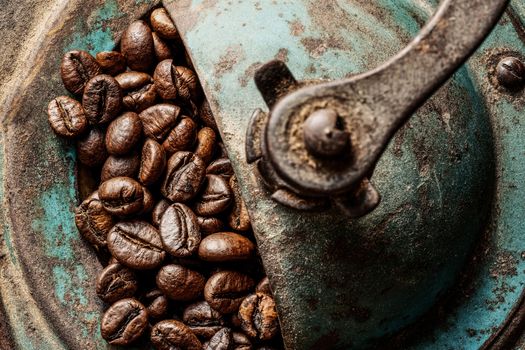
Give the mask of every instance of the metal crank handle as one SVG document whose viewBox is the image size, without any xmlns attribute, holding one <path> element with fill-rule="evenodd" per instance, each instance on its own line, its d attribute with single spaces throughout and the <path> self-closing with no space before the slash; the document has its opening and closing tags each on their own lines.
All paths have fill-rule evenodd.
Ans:
<svg viewBox="0 0 525 350">
<path fill-rule="evenodd" d="M 296 81 L 283 63 L 271 62 L 260 69 L 255 78 L 257 86 L 271 110 L 259 137 L 261 142 L 260 154 L 279 179 L 296 194 L 313 197 L 332 197 L 353 191 L 360 182 L 371 174 L 376 163 L 395 133 L 420 106 L 459 68 L 478 47 L 496 24 L 510 0 L 444 0 L 431 20 L 411 43 L 396 56 L 375 70 L 347 79 L 303 87 Z"/>
</svg>

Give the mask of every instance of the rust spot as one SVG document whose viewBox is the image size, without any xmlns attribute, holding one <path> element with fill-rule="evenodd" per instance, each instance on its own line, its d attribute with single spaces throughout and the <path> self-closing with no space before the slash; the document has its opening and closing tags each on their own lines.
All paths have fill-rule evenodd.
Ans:
<svg viewBox="0 0 525 350">
<path fill-rule="evenodd" d="M 280 48 L 278 52 L 274 57 L 276 59 L 284 62 L 288 62 L 288 49 L 284 48 Z"/>
<path fill-rule="evenodd" d="M 501 252 L 497 257 L 495 262 L 490 270 L 490 277 L 495 278 L 506 276 L 517 276 L 517 269 L 518 259 L 513 256 L 511 252 Z"/>
<path fill-rule="evenodd" d="M 219 62 L 215 66 L 215 74 L 217 78 L 221 78 L 225 74 L 231 71 L 238 62 L 242 60 L 244 56 L 244 52 L 240 46 L 233 47 L 229 47 L 224 55 L 219 58 Z"/>
<path fill-rule="evenodd" d="M 249 81 L 254 79 L 253 78 L 254 74 L 256 71 L 263 63 L 259 61 L 250 65 L 245 71 L 242 76 L 238 79 L 240 84 L 243 88 L 247 86 Z"/>
<path fill-rule="evenodd" d="M 260 2 L 256 2 L 255 4 L 255 8 L 257 11 L 261 11 L 262 9 L 261 4 Z"/>
<path fill-rule="evenodd" d="M 303 34 L 305 29 L 303 24 L 299 21 L 298 20 L 294 20 L 289 22 L 290 31 L 293 36 L 299 36 Z"/>
</svg>

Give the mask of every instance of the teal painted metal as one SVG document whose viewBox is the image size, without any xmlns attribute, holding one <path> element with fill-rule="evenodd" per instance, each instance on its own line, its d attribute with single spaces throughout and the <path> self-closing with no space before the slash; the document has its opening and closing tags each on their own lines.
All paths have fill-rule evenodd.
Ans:
<svg viewBox="0 0 525 350">
<path fill-rule="evenodd" d="M 506 50 L 525 55 L 525 48 L 509 18 L 505 17 L 486 43 L 437 98 L 437 104 L 454 106 L 455 113 L 438 113 L 428 106 L 395 138 L 373 179 L 384 196 L 381 210 L 353 224 L 365 235 L 382 223 L 387 233 L 413 225 L 431 225 L 448 216 L 454 217 L 454 207 L 447 208 L 442 202 L 459 203 L 468 192 L 479 196 L 485 181 L 491 182 L 490 169 L 495 166 L 495 198 L 485 239 L 479 247 L 470 295 L 442 308 L 450 312 L 433 331 L 408 340 L 412 349 L 478 349 L 502 325 L 524 289 L 525 271 L 525 245 L 523 211 L 525 162 L 523 158 L 524 143 L 523 96 L 507 94 L 493 85 L 492 59 Z M 112 48 L 130 17 L 140 17 L 154 1 L 113 1 L 73 2 L 52 17 L 50 35 L 41 43 L 33 71 L 21 80 L 9 112 L 2 116 L 0 174 L 4 179 L 0 192 L 3 237 L 0 294 L 17 349 L 107 349 L 97 329 L 102 305 L 97 301 L 89 278 L 99 269 L 95 257 L 80 239 L 74 227 L 72 210 L 77 202 L 73 145 L 57 140 L 48 130 L 44 110 L 48 100 L 63 91 L 56 73 L 61 54 L 71 48 L 83 48 L 93 52 Z M 276 239 L 287 230 L 268 231 L 276 223 L 285 222 L 289 231 L 295 230 L 305 223 L 305 218 L 295 221 L 294 213 L 275 206 L 261 189 L 245 163 L 243 153 L 244 130 L 252 110 L 264 105 L 253 83 L 253 72 L 259 64 L 275 57 L 285 60 L 299 79 L 335 79 L 366 70 L 381 63 L 406 44 L 432 12 L 438 2 L 421 0 L 328 1 L 334 12 L 321 12 L 321 7 L 312 5 L 309 12 L 304 5 L 309 1 L 240 1 L 233 4 L 210 0 L 165 2 L 170 7 L 188 10 L 175 16 L 178 25 L 185 30 L 185 37 L 207 93 L 220 121 L 223 136 L 232 156 L 244 190 L 256 194 L 247 197 L 260 238 Z M 459 255 L 450 269 L 435 274 L 422 289 L 432 293 L 405 301 L 409 319 L 392 321 L 382 328 L 364 329 L 348 315 L 350 332 L 368 332 L 370 337 L 382 335 L 408 324 L 435 302 L 438 293 L 452 283 L 457 272 L 463 268 L 463 249 L 450 245 Z M 464 166 L 448 169 L 448 159 L 438 152 L 431 167 L 413 168 L 429 150 L 416 149 L 451 143 L 459 146 L 463 137 L 470 150 L 460 149 L 458 155 L 469 157 Z M 427 191 L 427 208 L 442 208 L 431 223 L 425 222 L 416 206 L 421 200 L 410 197 L 416 191 Z M 482 204 L 479 213 L 467 212 L 480 222 L 472 222 L 459 247 L 471 246 L 483 218 Z M 346 221 L 320 214 L 319 223 L 348 229 Z M 346 239 L 341 233 L 321 238 L 324 244 L 333 247 Z M 326 32 L 344 33 L 347 42 L 326 40 Z M 515 10 L 521 19 L 525 18 L 523 3 L 516 1 Z M 306 251 L 288 252 L 291 258 L 304 259 Z M 268 261 L 284 269 L 289 268 L 284 261 Z M 425 138 L 422 130 L 439 130 Z M 260 239 L 262 250 L 270 246 Z M 311 325 L 318 321 L 314 318 L 305 321 Z M 453 134 L 459 127 L 465 134 Z M 289 215 L 288 222 L 278 215 Z M 492 165 L 492 146 L 496 156 Z M 468 123 L 461 125 L 455 116 Z M 403 206 L 399 203 L 410 203 L 413 207 Z"/>
</svg>

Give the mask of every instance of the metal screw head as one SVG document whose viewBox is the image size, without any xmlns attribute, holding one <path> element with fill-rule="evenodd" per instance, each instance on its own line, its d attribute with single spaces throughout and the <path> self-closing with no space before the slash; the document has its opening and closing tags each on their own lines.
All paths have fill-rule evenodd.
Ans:
<svg viewBox="0 0 525 350">
<path fill-rule="evenodd" d="M 504 87 L 510 89 L 518 89 L 522 88 L 525 84 L 525 66 L 523 62 L 519 59 L 515 57 L 505 57 L 498 62 L 497 69 L 497 78 L 499 83 Z"/>
<path fill-rule="evenodd" d="M 349 151 L 350 141 L 349 133 L 344 130 L 342 123 L 336 112 L 330 109 L 321 109 L 312 113 L 306 120 L 303 126 L 305 144 L 308 151 L 313 155 L 322 158 L 330 158 L 344 155 L 344 151 Z"/>
</svg>

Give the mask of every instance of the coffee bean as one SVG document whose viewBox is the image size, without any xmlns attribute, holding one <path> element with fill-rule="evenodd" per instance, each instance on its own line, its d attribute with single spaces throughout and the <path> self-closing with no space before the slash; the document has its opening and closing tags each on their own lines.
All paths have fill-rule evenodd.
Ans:
<svg viewBox="0 0 525 350">
<path fill-rule="evenodd" d="M 107 235 L 115 223 L 112 216 L 105 210 L 102 203 L 98 197 L 98 193 L 96 193 L 85 200 L 84 200 L 80 206 L 75 209 L 75 223 L 81 235 L 90 243 L 99 249 L 105 247 L 106 247 L 106 239 Z"/>
<path fill-rule="evenodd" d="M 143 207 L 143 199 L 144 195 L 143 188 L 138 182 L 130 178 L 124 177 L 116 177 L 103 182 L 100 186 L 98 192 L 100 198 L 106 210 L 112 214 L 120 216 L 125 215 L 131 215 L 140 212 Z"/>
<path fill-rule="evenodd" d="M 198 250 L 199 257 L 203 260 L 213 262 L 220 262 L 244 260 L 248 259 L 253 256 L 255 250 L 255 246 L 248 238 L 232 232 L 218 232 L 210 235 L 204 238 L 201 243 Z"/>
<path fill-rule="evenodd" d="M 252 345 L 250 340 L 244 333 L 238 332 L 232 332 L 232 337 L 234 345 L 234 350 L 252 350 Z"/>
<path fill-rule="evenodd" d="M 234 175 L 233 169 L 230 160 L 227 158 L 220 158 L 215 160 L 210 163 L 206 170 L 206 174 L 213 175 L 219 175 L 228 179 L 233 175 Z"/>
<path fill-rule="evenodd" d="M 161 199 L 155 206 L 152 213 L 152 222 L 155 226 L 159 227 L 162 216 L 167 209 L 170 205 L 170 202 L 164 199 Z"/>
<path fill-rule="evenodd" d="M 93 125 L 108 123 L 116 117 L 122 108 L 122 91 L 120 86 L 116 80 L 109 75 L 103 74 L 95 77 L 88 81 L 85 87 L 82 100 L 82 104 L 89 122 Z"/>
<path fill-rule="evenodd" d="M 140 119 L 142 120 L 144 132 L 146 136 L 154 139 L 159 142 L 163 141 L 170 131 L 177 123 L 180 111 L 180 107 L 170 104 L 157 104 L 146 109 L 139 114 Z"/>
<path fill-rule="evenodd" d="M 217 332 L 209 341 L 204 347 L 204 350 L 229 350 L 233 348 L 233 344 L 232 333 L 231 329 L 227 328 L 223 328 Z"/>
<path fill-rule="evenodd" d="M 121 299 L 132 297 L 137 290 L 138 286 L 137 280 L 133 271 L 126 267 L 118 263 L 114 263 L 109 265 L 101 272 L 96 281 L 96 293 L 100 299 L 107 303 L 113 303 Z"/>
<path fill-rule="evenodd" d="M 134 146 L 138 143 L 142 135 L 142 124 L 140 119 L 136 113 L 132 112 L 126 112 L 112 121 L 108 127 L 105 140 L 107 149 L 110 154 L 118 156 L 124 155 L 130 152 Z"/>
<path fill-rule="evenodd" d="M 126 60 L 124 56 L 120 52 L 112 51 L 104 51 L 96 54 L 96 60 L 98 64 L 101 68 L 104 73 L 114 76 L 125 71 L 126 67 Z"/>
<path fill-rule="evenodd" d="M 171 156 L 168 162 L 165 176 L 161 188 L 161 192 L 165 197 L 174 202 L 184 202 L 190 200 L 197 194 L 204 179 L 205 169 L 204 162 L 197 156 L 190 152 L 177 152 Z"/>
<path fill-rule="evenodd" d="M 151 30 L 145 22 L 141 20 L 138 20 L 131 23 L 122 36 L 120 45 L 122 54 L 126 57 L 128 65 L 132 70 L 142 71 L 147 72 L 154 62 L 154 51 Z"/>
<path fill-rule="evenodd" d="M 181 322 L 174 320 L 164 320 L 154 325 L 151 332 L 151 341 L 157 350 L 202 350 L 202 344 L 189 328 Z"/>
<path fill-rule="evenodd" d="M 233 271 L 220 271 L 211 276 L 206 283 L 204 290 L 204 294 L 205 300 L 209 303 L 211 307 L 220 312 L 226 314 L 237 312 L 239 307 L 243 300 L 250 292 L 254 286 L 254 282 L 252 278 L 239 272 Z"/>
<path fill-rule="evenodd" d="M 153 42 L 155 55 L 158 61 L 160 62 L 167 59 L 172 59 L 173 57 L 170 49 L 167 43 L 161 38 L 159 36 L 156 32 L 153 32 L 152 35 Z"/>
<path fill-rule="evenodd" d="M 199 298 L 202 294 L 205 283 L 205 278 L 199 273 L 179 265 L 172 264 L 163 266 L 159 271 L 156 277 L 156 283 L 158 288 L 169 298 L 178 301 L 191 301 Z"/>
<path fill-rule="evenodd" d="M 145 294 L 145 305 L 147 309 L 149 318 L 154 320 L 158 320 L 163 318 L 167 315 L 169 303 L 167 298 L 159 289 L 155 289 Z"/>
<path fill-rule="evenodd" d="M 278 334 L 279 328 L 278 316 L 273 298 L 266 294 L 262 293 L 256 293 L 245 298 L 240 306 L 238 314 L 241 321 L 241 326 L 244 332 L 249 336 L 255 339 L 264 340 L 270 340 Z"/>
<path fill-rule="evenodd" d="M 202 216 L 210 216 L 218 214 L 227 209 L 233 196 L 228 183 L 224 178 L 216 175 L 206 175 L 206 179 L 203 186 L 203 190 L 196 200 L 194 205 L 195 213 Z"/>
<path fill-rule="evenodd" d="M 172 80 L 177 92 L 177 98 L 187 101 L 192 100 L 196 100 L 199 94 L 198 79 L 194 72 L 190 69 L 186 67 L 182 66 L 177 66 L 171 65 L 171 70 Z"/>
<path fill-rule="evenodd" d="M 199 116 L 199 118 L 201 121 L 205 126 L 210 128 L 217 132 L 218 132 L 218 128 L 214 117 L 209 104 L 207 100 L 204 100 L 201 105 L 198 112 Z"/>
<path fill-rule="evenodd" d="M 156 88 L 152 78 L 149 74 L 141 72 L 131 71 L 119 74 L 115 78 L 123 90 L 124 94 L 123 101 L 124 107 L 132 111 L 141 112 L 147 108 L 153 106 L 156 100 L 157 96 Z"/>
<path fill-rule="evenodd" d="M 192 255 L 198 249 L 201 238 L 199 226 L 195 214 L 184 204 L 176 203 L 168 207 L 162 216 L 159 228 L 164 250 L 176 257 L 184 257 Z"/>
<path fill-rule="evenodd" d="M 145 187 L 143 187 L 144 197 L 143 204 L 143 208 L 139 213 L 139 215 L 142 215 L 150 213 L 153 209 L 155 205 L 155 199 L 149 190 Z"/>
<path fill-rule="evenodd" d="M 230 179 L 229 184 L 233 194 L 233 198 L 232 209 L 229 214 L 228 219 L 228 223 L 234 230 L 239 231 L 246 231 L 251 228 L 251 224 L 246 205 L 241 195 L 239 186 L 236 177 L 232 176 Z"/>
<path fill-rule="evenodd" d="M 151 225 L 146 222 L 134 220 L 135 221 L 121 222 L 114 226 L 109 233 L 107 238 L 108 242 L 108 247 L 112 255 L 123 265 L 139 270 L 144 270 L 153 269 L 159 266 L 165 257 L 165 253 L 162 249 L 162 245 L 158 231 Z"/>
<path fill-rule="evenodd" d="M 103 338 L 113 345 L 129 345 L 139 338 L 147 328 L 147 312 L 144 306 L 138 301 L 136 299 L 128 298 L 115 302 L 105 313 L 101 322 L 101 334 Z"/>
<path fill-rule="evenodd" d="M 125 177 L 134 178 L 138 173 L 140 165 L 140 158 L 138 152 L 134 152 L 128 155 L 119 157 L 113 156 L 109 156 L 103 165 L 101 172 L 101 181 L 104 182 L 110 179 L 117 177 Z"/>
<path fill-rule="evenodd" d="M 66 53 L 63 57 L 61 64 L 61 76 L 63 83 L 67 90 L 76 95 L 81 94 L 82 93 L 87 82 L 92 78 L 101 73 L 101 70 L 96 60 L 88 53 L 84 51 L 75 50 Z"/>
<path fill-rule="evenodd" d="M 159 94 L 162 98 L 168 100 L 173 99 L 177 99 L 178 95 L 177 89 L 173 81 L 172 74 L 171 75 L 173 60 L 171 59 L 167 59 L 160 62 L 156 67 L 153 76 L 153 78 Z"/>
<path fill-rule="evenodd" d="M 164 169 L 166 165 L 166 155 L 163 147 L 159 143 L 152 139 L 147 139 L 143 146 L 142 151 L 140 163 L 140 168 L 138 177 L 141 183 L 145 185 L 151 185 L 155 183 L 160 177 L 163 173 Z"/>
<path fill-rule="evenodd" d="M 268 277 L 265 276 L 257 285 L 255 291 L 258 293 L 262 293 L 272 296 L 271 286 L 270 285 Z"/>
<path fill-rule="evenodd" d="M 157 8 L 151 13 L 150 17 L 150 21 L 153 28 L 161 37 L 168 39 L 178 39 L 179 35 L 177 30 L 169 15 L 166 10 L 167 9 L 161 8 Z"/>
<path fill-rule="evenodd" d="M 211 128 L 205 127 L 198 131 L 197 138 L 197 143 L 195 151 L 196 155 L 202 158 L 207 165 L 211 160 L 215 150 L 216 134 Z"/>
<path fill-rule="evenodd" d="M 67 96 L 59 96 L 50 102 L 48 106 L 48 120 L 51 127 L 56 134 L 63 137 L 72 138 L 80 135 L 86 130 L 88 123 L 84 110 L 79 102 Z"/>
<path fill-rule="evenodd" d="M 179 123 L 173 128 L 167 137 L 162 144 L 165 150 L 170 154 L 180 151 L 186 151 L 190 150 L 194 143 L 196 138 L 197 132 L 197 125 L 192 119 L 187 117 L 183 117 Z"/>
<path fill-rule="evenodd" d="M 237 313 L 232 313 L 231 316 L 230 321 L 232 326 L 240 329 L 240 320 Z"/>
<path fill-rule="evenodd" d="M 199 225 L 201 233 L 205 234 L 209 234 L 218 232 L 222 230 L 224 226 L 224 223 L 219 219 L 215 217 L 199 217 L 201 216 L 197 217 L 197 221 Z"/>
<path fill-rule="evenodd" d="M 78 160 L 83 164 L 89 167 L 97 167 L 102 165 L 107 160 L 108 154 L 105 144 L 105 132 L 97 128 L 92 128 L 80 138 L 78 140 L 76 146 Z"/>
<path fill-rule="evenodd" d="M 183 313 L 183 317 L 182 318 L 185 324 L 189 326 L 192 331 L 200 338 L 205 339 L 209 339 L 226 324 L 222 315 L 217 311 L 211 308 L 209 304 L 205 301 L 201 301 L 187 306 Z"/>
</svg>

